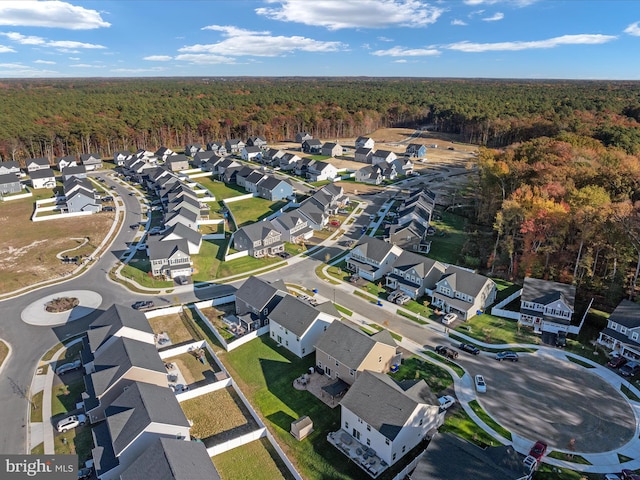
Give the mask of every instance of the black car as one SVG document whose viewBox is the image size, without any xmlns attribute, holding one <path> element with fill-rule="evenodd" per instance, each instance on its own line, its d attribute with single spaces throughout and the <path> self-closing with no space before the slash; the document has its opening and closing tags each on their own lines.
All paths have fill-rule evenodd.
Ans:
<svg viewBox="0 0 640 480">
<path fill-rule="evenodd" d="M 619 372 L 622 376 L 626 376 L 631 377 L 637 375 L 640 371 L 640 365 L 636 362 L 632 361 L 627 363 L 620 368 Z"/>
<path fill-rule="evenodd" d="M 291 254 L 287 252 L 284 251 L 277 254 L 281 257 L 281 258 L 286 259 L 292 256 L 291 255 Z"/>
<path fill-rule="evenodd" d="M 454 359 L 458 357 L 458 352 L 448 347 L 444 346 L 436 346 L 435 348 L 435 352 L 448 358 Z"/>
<path fill-rule="evenodd" d="M 481 351 L 476 347 L 475 346 L 468 344 L 462 343 L 457 347 L 461 350 L 465 351 L 474 355 L 478 355 Z"/>
<path fill-rule="evenodd" d="M 560 331 L 557 333 L 556 340 L 556 346 L 560 348 L 562 348 L 566 347 L 567 343 L 567 335 L 565 331 Z"/>
<path fill-rule="evenodd" d="M 154 307 L 154 302 L 152 301 L 139 301 L 132 304 L 132 308 L 138 310 L 149 309 Z"/>
<path fill-rule="evenodd" d="M 613 369 L 617 369 L 620 368 L 628 362 L 627 358 L 620 356 L 614 356 L 608 363 L 607 361 L 607 366 Z"/>
<path fill-rule="evenodd" d="M 91 477 L 93 472 L 92 468 L 82 468 L 78 470 L 77 475 L 78 480 L 80 480 L 87 479 Z"/>
<path fill-rule="evenodd" d="M 519 358 L 518 354 L 516 352 L 508 351 L 504 351 L 496 354 L 496 360 L 501 361 L 505 360 L 509 360 L 513 362 L 517 362 Z"/>
</svg>

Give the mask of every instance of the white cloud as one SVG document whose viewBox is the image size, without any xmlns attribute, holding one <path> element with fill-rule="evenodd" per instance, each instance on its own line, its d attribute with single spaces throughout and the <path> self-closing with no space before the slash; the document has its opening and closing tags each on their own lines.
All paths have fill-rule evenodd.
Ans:
<svg viewBox="0 0 640 480">
<path fill-rule="evenodd" d="M 498 3 L 502 3 L 514 5 L 520 7 L 524 7 L 532 4 L 537 2 L 539 0 L 464 0 L 464 4 L 472 6 L 483 5 L 493 5 Z"/>
<path fill-rule="evenodd" d="M 396 60 L 392 63 L 407 63 L 407 60 L 405 59 L 399 59 L 397 60 Z"/>
<path fill-rule="evenodd" d="M 46 46 L 58 48 L 71 49 L 83 48 L 84 49 L 105 49 L 106 47 L 102 45 L 86 43 L 74 41 L 50 41 L 45 44 Z"/>
<path fill-rule="evenodd" d="M 474 43 L 466 41 L 450 44 L 444 47 L 451 50 L 474 53 L 492 51 L 518 51 L 532 49 L 537 49 L 554 48 L 563 45 L 583 45 L 602 44 L 616 39 L 616 36 L 596 34 L 579 34 L 577 35 L 565 35 L 544 40 L 532 41 L 522 41 L 487 43 Z"/>
<path fill-rule="evenodd" d="M 2 0 L 0 4 L 0 25 L 61 28 L 75 30 L 84 30 L 110 26 L 110 24 L 102 19 L 100 12 L 71 4 L 66 2 L 54 0 L 50 1 L 20 0 Z"/>
<path fill-rule="evenodd" d="M 59 72 L 48 70 L 36 69 L 36 68 L 19 63 L 0 63 L 0 76 L 7 77 L 42 77 L 58 75 Z"/>
<path fill-rule="evenodd" d="M 500 12 L 496 12 L 493 16 L 483 18 L 482 20 L 486 22 L 490 22 L 502 20 L 504 18 L 504 14 Z"/>
<path fill-rule="evenodd" d="M 230 57 L 220 55 L 208 54 L 181 54 L 177 56 L 176 55 L 175 60 L 184 61 L 195 64 L 234 64 L 235 60 Z"/>
<path fill-rule="evenodd" d="M 451 25 L 458 26 L 466 26 L 467 24 L 465 21 L 457 19 L 455 19 L 451 21 Z"/>
<path fill-rule="evenodd" d="M 68 57 L 69 60 L 75 61 L 79 61 L 81 59 L 78 57 Z"/>
<path fill-rule="evenodd" d="M 393 26 L 420 27 L 435 23 L 439 16 L 443 13 L 444 9 L 433 6 L 421 0 L 360 0 L 356 2 L 340 0 L 315 0 L 311 1 L 289 0 L 267 0 L 268 3 L 279 3 L 278 7 L 270 8 L 257 8 L 255 13 L 276 20 L 301 23 L 314 26 L 323 26 L 331 30 L 336 30 L 346 28 L 381 28 Z"/>
<path fill-rule="evenodd" d="M 368 43 L 366 43 L 362 45 L 362 48 L 366 50 L 370 50 L 371 48 L 370 44 Z"/>
<path fill-rule="evenodd" d="M 393 42 L 393 39 L 384 36 L 380 36 L 376 38 L 379 39 L 377 40 L 384 42 Z"/>
<path fill-rule="evenodd" d="M 34 63 L 38 64 L 42 64 L 53 65 L 57 63 L 53 61 L 51 61 L 43 60 L 37 59 L 39 60 L 35 60 Z"/>
<path fill-rule="evenodd" d="M 631 24 L 624 30 L 624 34 L 625 33 L 635 36 L 640 36 L 640 22 L 635 22 Z"/>
<path fill-rule="evenodd" d="M 152 61 L 169 61 L 173 59 L 173 57 L 166 55 L 153 55 L 145 57 L 144 56 L 143 60 Z"/>
<path fill-rule="evenodd" d="M 347 48 L 343 43 L 333 41 L 325 42 L 299 36 L 288 37 L 284 36 L 271 36 L 269 31 L 256 32 L 229 26 L 210 25 L 202 29 L 222 31 L 225 39 L 217 43 L 211 44 L 199 44 L 182 47 L 178 51 L 184 54 L 205 54 L 216 55 L 221 57 L 254 56 L 274 57 L 284 55 L 295 51 L 316 52 L 333 52 Z"/>
<path fill-rule="evenodd" d="M 156 67 L 152 68 L 121 68 L 111 69 L 111 72 L 120 73 L 140 73 L 157 72 L 166 70 L 162 67 Z"/>
<path fill-rule="evenodd" d="M 0 53 L 11 53 L 15 52 L 15 50 L 9 47 L 2 45 L 0 45 Z"/>
<path fill-rule="evenodd" d="M 86 64 L 71 64 L 70 67 L 79 68 L 105 68 L 105 66 L 104 65 Z"/>
<path fill-rule="evenodd" d="M 410 49 L 397 46 L 387 50 L 378 50 L 373 52 L 372 54 L 378 56 L 391 56 L 395 57 L 414 56 L 432 56 L 439 55 L 440 51 L 436 49 L 432 48 L 426 49 Z"/>
<path fill-rule="evenodd" d="M 78 48 L 91 49 L 104 49 L 107 47 L 100 45 L 74 41 L 56 40 L 48 40 L 42 37 L 34 36 L 26 36 L 16 32 L 0 32 L 0 34 L 21 45 L 33 45 L 63 49 L 74 49 Z"/>
</svg>

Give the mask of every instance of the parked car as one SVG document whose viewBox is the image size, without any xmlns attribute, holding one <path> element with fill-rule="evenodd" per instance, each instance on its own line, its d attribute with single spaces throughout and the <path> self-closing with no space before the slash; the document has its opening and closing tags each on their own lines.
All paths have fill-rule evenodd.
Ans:
<svg viewBox="0 0 640 480">
<path fill-rule="evenodd" d="M 133 229 L 137 229 L 139 228 L 139 224 L 132 224 L 128 226 L 130 227 L 128 228 Z"/>
<path fill-rule="evenodd" d="M 619 476 L 616 474 L 604 474 L 603 479 L 606 480 L 621 480 L 620 476 Z"/>
<path fill-rule="evenodd" d="M 395 290 L 397 291 L 394 291 L 388 295 L 387 299 L 389 302 L 393 302 L 403 293 L 399 290 Z"/>
<path fill-rule="evenodd" d="M 410 301 L 411 299 L 412 298 L 408 295 L 403 293 L 395 299 L 395 303 L 399 305 L 404 305 Z"/>
<path fill-rule="evenodd" d="M 185 285 L 189 284 L 189 280 L 186 276 L 182 275 L 181 275 L 174 278 L 175 282 L 180 285 Z"/>
<path fill-rule="evenodd" d="M 436 346 L 435 348 L 435 352 L 448 358 L 455 359 L 458 357 L 458 352 L 448 347 L 444 346 Z"/>
<path fill-rule="evenodd" d="M 291 254 L 288 252 L 284 251 L 279 253 L 278 252 L 278 257 L 279 256 L 284 259 L 287 259 L 291 257 Z"/>
<path fill-rule="evenodd" d="M 154 302 L 152 301 L 138 301 L 133 304 L 132 303 L 132 308 L 138 310 L 149 309 L 154 307 Z"/>
<path fill-rule="evenodd" d="M 439 397 L 438 400 L 440 407 L 443 411 L 448 409 L 456 403 L 456 399 L 452 396 L 448 395 L 444 395 L 446 396 Z"/>
<path fill-rule="evenodd" d="M 86 416 L 82 414 L 72 415 L 67 417 L 63 419 L 58 422 L 56 427 L 58 432 L 64 433 L 69 430 L 85 424 L 86 422 Z"/>
<path fill-rule="evenodd" d="M 483 376 L 481 375 L 475 375 L 474 380 L 475 385 L 477 392 L 482 393 L 486 393 L 487 389 L 487 386 Z"/>
<path fill-rule="evenodd" d="M 460 344 L 459 344 L 458 348 L 466 352 L 470 353 L 474 355 L 478 355 L 481 351 L 476 347 L 470 344 L 462 343 Z"/>
<path fill-rule="evenodd" d="M 449 313 L 445 315 L 442 320 L 442 323 L 446 325 L 449 325 L 454 322 L 457 318 L 457 314 L 453 313 Z"/>
<path fill-rule="evenodd" d="M 556 342 L 556 346 L 560 348 L 562 348 L 566 347 L 567 343 L 567 333 L 564 331 L 560 331 L 557 333 Z"/>
<path fill-rule="evenodd" d="M 76 360 L 76 361 L 68 363 L 63 364 L 57 367 L 55 371 L 56 375 L 61 375 L 68 372 L 76 370 L 80 368 L 81 368 L 82 364 L 81 360 Z"/>
<path fill-rule="evenodd" d="M 623 376 L 630 377 L 640 373 L 640 364 L 634 361 L 630 362 L 628 362 L 621 367 L 620 366 L 619 373 Z"/>
<path fill-rule="evenodd" d="M 332 220 L 331 222 L 330 220 L 330 225 L 333 226 L 338 227 L 340 226 L 340 222 L 337 220 Z"/>
<path fill-rule="evenodd" d="M 111 212 L 115 211 L 115 207 L 109 206 L 104 206 L 106 207 L 102 207 L 102 210 L 106 212 Z"/>
<path fill-rule="evenodd" d="M 91 468 L 86 468 L 86 467 L 78 470 L 77 475 L 78 480 L 82 480 L 87 479 L 91 477 L 93 473 L 93 469 Z"/>
<path fill-rule="evenodd" d="M 547 449 L 547 444 L 542 441 L 538 440 L 532 447 L 529 452 L 529 456 L 535 458 L 539 464 L 542 458 L 545 454 Z"/>
<path fill-rule="evenodd" d="M 607 362 L 607 366 L 613 369 L 617 369 L 621 367 L 626 364 L 629 360 L 625 357 L 619 356 L 614 356 Z"/>
<path fill-rule="evenodd" d="M 519 358 L 518 354 L 516 352 L 508 351 L 504 351 L 496 354 L 496 360 L 501 361 L 505 360 L 509 360 L 513 362 L 517 362 Z"/>
</svg>

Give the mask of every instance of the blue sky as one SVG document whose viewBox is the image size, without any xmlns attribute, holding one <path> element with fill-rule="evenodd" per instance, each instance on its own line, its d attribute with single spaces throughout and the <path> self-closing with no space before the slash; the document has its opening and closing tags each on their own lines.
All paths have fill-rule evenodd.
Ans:
<svg viewBox="0 0 640 480">
<path fill-rule="evenodd" d="M 148 0 L 72 1 L 0 0 L 0 77 L 128 77 L 155 76 L 375 76 L 594 79 L 640 79 L 640 2 L 633 0 L 620 1 L 491 0 L 428 1 L 418 0 L 202 0 L 198 1 Z"/>
</svg>

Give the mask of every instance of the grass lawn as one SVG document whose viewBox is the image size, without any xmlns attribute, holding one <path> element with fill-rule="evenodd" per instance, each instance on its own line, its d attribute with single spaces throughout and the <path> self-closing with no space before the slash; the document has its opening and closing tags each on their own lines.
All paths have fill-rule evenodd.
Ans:
<svg viewBox="0 0 640 480">
<path fill-rule="evenodd" d="M 222 480 L 273 480 L 284 479 L 288 480 L 293 478 L 280 459 L 271 444 L 264 438 L 263 438 L 213 457 L 212 460 Z"/>
<path fill-rule="evenodd" d="M 76 403 L 81 400 L 81 394 L 84 390 L 86 388 L 82 379 L 66 385 L 62 384 L 53 388 L 52 397 L 52 417 L 63 414 L 76 409 Z"/>
<path fill-rule="evenodd" d="M 288 203 L 284 201 L 278 201 L 274 202 L 262 198 L 254 197 L 253 198 L 242 200 L 228 204 L 227 206 L 232 213 L 236 223 L 237 228 L 254 223 L 272 214 Z"/>
<path fill-rule="evenodd" d="M 203 235 L 214 234 L 221 234 L 225 231 L 224 227 L 224 223 L 217 224 L 207 224 L 199 225 L 198 232 Z"/>
<path fill-rule="evenodd" d="M 496 304 L 505 299 L 522 288 L 522 286 L 513 283 L 503 279 L 497 278 L 491 278 L 496 284 L 497 289 Z"/>
<path fill-rule="evenodd" d="M 6 252 L 0 263 L 0 293 L 6 293 L 42 281 L 57 278 L 72 271 L 77 265 L 65 264 L 55 257 L 57 253 L 77 246 L 77 241 L 72 239 L 90 237 L 88 249 L 96 249 L 105 237 L 114 220 L 114 213 L 102 213 L 83 217 L 81 222 L 76 218 L 51 220 L 45 223 L 29 221 L 33 211 L 33 197 L 6 202 L 0 202 L 0 244 Z"/>
<path fill-rule="evenodd" d="M 173 344 L 177 344 L 188 341 L 193 341 L 192 335 L 183 322 L 179 314 L 172 314 L 170 315 L 166 315 L 149 319 L 149 323 L 154 333 L 166 332 Z"/>
<path fill-rule="evenodd" d="M 8 348 L 7 344 L 0 340 L 0 367 L 1 367 L 8 354 L 9 349 Z"/>
<path fill-rule="evenodd" d="M 511 440 L 512 438 L 510 431 L 504 428 L 499 424 L 490 416 L 488 415 L 480 405 L 477 400 L 472 400 L 474 401 L 469 402 L 469 405 L 474 412 L 480 419 L 497 433 L 506 439 Z"/>
<path fill-rule="evenodd" d="M 192 276 L 193 281 L 206 281 L 217 277 L 217 272 L 223 260 L 224 250 L 226 246 L 226 240 L 203 240 L 200 249 L 199 254 L 192 257 L 194 264 L 194 273 Z"/>
<path fill-rule="evenodd" d="M 31 450 L 31 454 L 34 455 L 44 455 L 44 443 L 42 442 L 36 446 Z"/>
<path fill-rule="evenodd" d="M 190 353 L 186 353 L 165 359 L 164 362 L 169 363 L 174 363 L 176 367 L 180 370 L 185 379 L 186 384 L 189 385 L 206 380 L 212 382 L 216 380 L 214 374 L 217 369 L 217 366 L 207 351 L 205 349 L 205 356 L 207 360 L 208 364 L 202 364 L 195 356 Z"/>
<path fill-rule="evenodd" d="M 30 422 L 43 422 L 42 411 L 43 395 L 44 391 L 40 391 L 31 397 L 30 406 Z"/>
<path fill-rule="evenodd" d="M 454 330 L 486 343 L 499 344 L 524 343 L 531 344 L 540 344 L 540 337 L 532 333 L 530 329 L 526 327 L 518 327 L 518 322 L 514 320 L 497 317 L 486 313 L 481 315 L 477 315 L 455 328 Z"/>
<path fill-rule="evenodd" d="M 499 446 L 500 443 L 479 427 L 466 413 L 463 409 L 458 406 L 449 410 L 446 416 L 445 422 L 440 428 L 440 432 L 450 432 L 473 443 L 482 447 L 489 445 Z"/>
<path fill-rule="evenodd" d="M 150 269 L 150 262 L 146 257 L 144 259 L 135 259 L 131 263 L 124 265 L 121 271 L 121 275 L 126 278 L 134 281 L 142 286 L 150 288 L 164 288 L 173 287 L 173 281 L 158 280 L 149 275 Z"/>
<path fill-rule="evenodd" d="M 436 228 L 436 234 L 428 238 L 432 242 L 429 257 L 442 262 L 450 264 L 460 264 L 459 259 L 460 253 L 468 237 L 465 231 L 466 218 L 448 212 L 444 212 L 440 220 L 432 220 L 431 224 Z"/>
<path fill-rule="evenodd" d="M 560 460 L 564 460 L 583 465 L 591 465 L 591 462 L 579 455 L 574 455 L 566 453 L 556 451 L 552 451 L 548 456 L 552 458 Z"/>
<path fill-rule="evenodd" d="M 397 380 L 414 380 L 423 379 L 429 386 L 433 392 L 437 395 L 452 385 L 453 381 L 449 373 L 441 367 L 415 356 L 403 360 L 397 372 L 390 375 Z"/>
<path fill-rule="evenodd" d="M 280 257 L 266 258 L 255 258 L 250 256 L 246 256 L 226 262 L 223 262 L 219 267 L 216 278 L 222 278 L 243 273 L 262 268 L 275 265 L 279 263 L 283 263 L 283 259 Z"/>
<path fill-rule="evenodd" d="M 348 316 L 354 315 L 352 314 L 354 313 L 350 310 L 338 304 L 333 303 L 335 304 L 334 305 L 338 311 Z"/>
<path fill-rule="evenodd" d="M 533 477 L 534 480 L 600 480 L 603 476 L 600 474 L 594 474 L 578 472 L 562 468 L 556 467 L 543 463 Z"/>
<path fill-rule="evenodd" d="M 194 423 L 190 433 L 197 438 L 204 439 L 242 427 L 249 431 L 258 427 L 236 393 L 230 386 L 225 389 L 219 390 L 182 402 L 181 406 L 186 416 Z M 212 412 L 220 413 L 215 416 Z"/>
<path fill-rule="evenodd" d="M 455 371 L 459 378 L 463 377 L 465 373 L 464 369 L 458 365 L 447 358 L 436 353 L 432 351 L 423 351 L 424 354 L 428 356 L 441 362 L 446 364 Z"/>
<path fill-rule="evenodd" d="M 407 313 L 399 309 L 396 312 L 397 314 L 417 323 L 421 325 L 425 325 L 429 322 L 424 321 L 413 315 Z"/>
<path fill-rule="evenodd" d="M 56 454 L 78 454 L 78 467 L 84 466 L 85 461 L 91 458 L 91 450 L 93 446 L 92 432 L 90 426 L 86 425 L 60 434 L 54 434 L 54 450 Z"/>
<path fill-rule="evenodd" d="M 227 326 L 222 320 L 222 316 L 224 315 L 224 312 L 218 310 L 214 307 L 207 307 L 205 308 L 200 308 L 200 312 L 204 315 L 215 328 L 225 341 L 231 340 L 235 338 L 235 334 L 230 331 Z"/>
<path fill-rule="evenodd" d="M 201 177 L 194 180 L 208 190 L 213 195 L 214 195 L 217 201 L 247 194 L 247 192 L 242 187 L 235 185 L 228 185 L 223 182 L 215 180 L 209 177 Z"/>
</svg>

